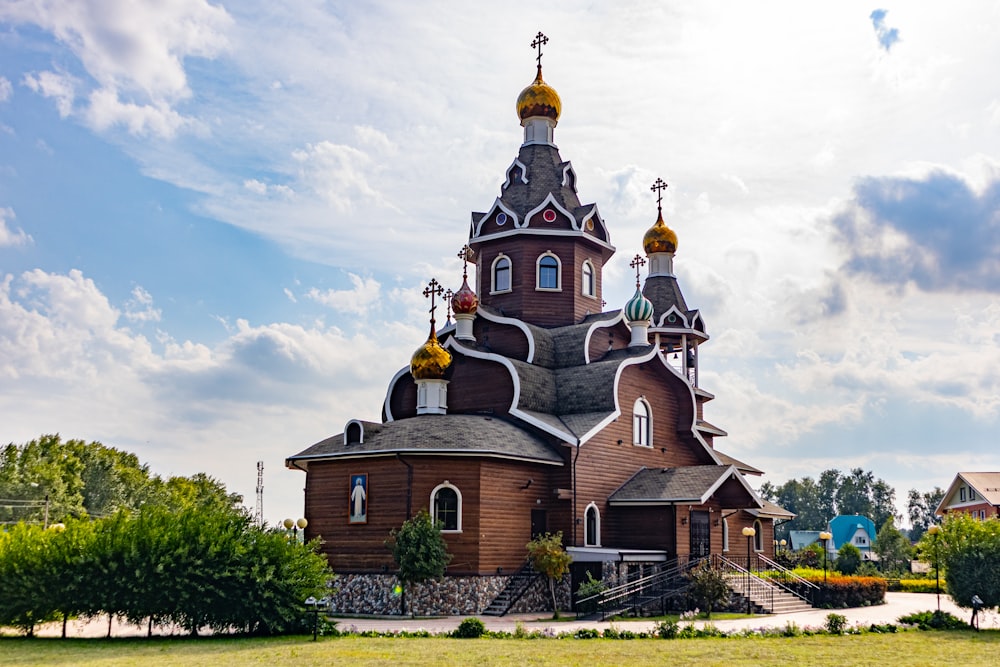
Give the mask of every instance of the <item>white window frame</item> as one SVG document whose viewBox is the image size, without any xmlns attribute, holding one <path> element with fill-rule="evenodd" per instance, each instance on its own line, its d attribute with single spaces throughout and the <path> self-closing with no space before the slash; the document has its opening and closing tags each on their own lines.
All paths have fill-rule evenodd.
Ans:
<svg viewBox="0 0 1000 667">
<path fill-rule="evenodd" d="M 581 291 L 584 296 L 596 299 L 596 272 L 593 263 L 588 259 L 583 262 L 581 270 Z"/>
<path fill-rule="evenodd" d="M 728 552 L 730 549 L 729 535 L 730 535 L 728 520 L 724 518 L 722 521 L 722 552 Z"/>
<path fill-rule="evenodd" d="M 635 402 L 633 406 L 633 445 L 638 446 L 649 447 L 653 446 L 652 438 L 653 431 L 652 427 L 653 421 L 652 408 L 648 401 L 643 397 L 639 397 Z M 644 416 L 640 416 L 638 412 L 639 405 L 643 407 Z M 641 429 L 642 419 L 645 419 L 645 428 Z"/>
<path fill-rule="evenodd" d="M 438 521 L 436 502 L 435 503 L 438 492 L 444 489 L 449 489 L 455 492 L 457 503 L 456 529 L 446 529 L 442 528 L 441 533 L 458 533 L 462 532 L 462 508 L 463 504 L 461 491 L 457 487 L 446 480 L 434 488 L 430 495 L 430 504 L 432 520 L 436 526 Z"/>
<path fill-rule="evenodd" d="M 501 253 L 492 261 L 490 273 L 491 281 L 491 294 L 508 293 L 512 291 L 513 265 L 512 261 L 508 255 Z M 507 287 L 504 289 L 498 289 L 497 284 L 497 265 L 505 259 L 507 263 Z"/>
<path fill-rule="evenodd" d="M 561 277 L 562 267 L 560 258 L 555 254 L 550 251 L 540 254 L 536 260 L 536 291 L 561 291 Z M 542 287 L 541 282 L 541 262 L 548 257 L 554 258 L 556 265 L 555 269 L 556 273 L 556 287 Z"/>
<path fill-rule="evenodd" d="M 590 547 L 601 547 L 601 518 L 600 511 L 595 502 L 591 502 L 586 507 L 584 513 L 584 545 Z M 590 535 L 588 516 L 592 510 L 595 516 L 595 535 Z"/>
</svg>

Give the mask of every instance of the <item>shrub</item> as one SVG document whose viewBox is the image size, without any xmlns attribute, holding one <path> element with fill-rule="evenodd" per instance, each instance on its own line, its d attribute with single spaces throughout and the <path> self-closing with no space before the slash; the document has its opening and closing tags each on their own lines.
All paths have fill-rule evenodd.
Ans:
<svg viewBox="0 0 1000 667">
<path fill-rule="evenodd" d="M 607 585 L 602 580 L 594 579 L 591 573 L 587 571 L 587 580 L 581 583 L 576 592 L 577 600 L 583 600 L 598 595 L 607 589 Z M 597 599 L 593 599 L 577 606 L 577 611 L 582 614 L 588 614 L 597 611 Z"/>
<path fill-rule="evenodd" d="M 728 599 L 730 592 L 727 582 L 721 571 L 705 566 L 694 569 L 688 576 L 692 583 L 690 596 L 697 607 L 705 609 L 706 617 L 710 618 L 713 607 Z"/>
<path fill-rule="evenodd" d="M 599 630 L 591 628 L 580 628 L 575 632 L 573 636 L 577 639 L 594 639 L 598 638 L 602 635 Z"/>
<path fill-rule="evenodd" d="M 862 561 L 861 551 L 851 543 L 845 543 L 840 547 L 836 561 L 836 567 L 839 572 L 848 575 L 852 575 L 857 573 Z"/>
<path fill-rule="evenodd" d="M 680 628 L 679 624 L 675 621 L 667 619 L 656 623 L 654 631 L 657 636 L 663 639 L 672 639 L 677 638 Z"/>
<path fill-rule="evenodd" d="M 969 624 L 947 612 L 937 610 L 931 611 L 917 612 L 906 616 L 900 617 L 897 621 L 909 625 L 915 625 L 921 630 L 967 630 L 970 628 Z"/>
<path fill-rule="evenodd" d="M 847 619 L 844 615 L 833 613 L 831 613 L 826 616 L 825 623 L 825 628 L 830 634 L 839 635 L 843 634 L 847 624 Z"/>
<path fill-rule="evenodd" d="M 451 635 L 456 638 L 463 638 L 474 639 L 482 637 L 486 631 L 484 623 L 479 618 L 471 617 L 463 620 Z"/>
<path fill-rule="evenodd" d="M 919 593 L 935 593 L 937 590 L 935 579 L 900 579 L 897 590 L 902 592 Z M 941 589 L 944 593 L 944 583 L 942 580 L 941 585 Z"/>
<path fill-rule="evenodd" d="M 887 585 L 885 579 L 874 577 L 863 577 L 829 576 L 824 586 L 822 574 L 817 577 L 807 577 L 814 583 L 818 584 L 821 588 L 816 601 L 817 606 L 829 608 L 847 608 L 869 606 L 884 603 Z"/>
</svg>

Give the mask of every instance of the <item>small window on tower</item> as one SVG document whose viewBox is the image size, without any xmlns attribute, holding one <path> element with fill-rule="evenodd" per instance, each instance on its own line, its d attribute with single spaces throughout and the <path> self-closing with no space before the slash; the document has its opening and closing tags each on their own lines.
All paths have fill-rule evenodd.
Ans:
<svg viewBox="0 0 1000 667">
<path fill-rule="evenodd" d="M 582 267 L 582 294 L 589 297 L 596 297 L 595 276 L 594 268 L 590 260 L 585 260 Z"/>
<path fill-rule="evenodd" d="M 560 290 L 560 263 L 558 257 L 548 252 L 539 257 L 537 264 L 537 282 L 536 287 L 540 290 Z"/>
<path fill-rule="evenodd" d="M 506 256 L 501 254 L 494 260 L 492 270 L 492 293 L 508 292 L 511 291 L 511 260 Z"/>
</svg>

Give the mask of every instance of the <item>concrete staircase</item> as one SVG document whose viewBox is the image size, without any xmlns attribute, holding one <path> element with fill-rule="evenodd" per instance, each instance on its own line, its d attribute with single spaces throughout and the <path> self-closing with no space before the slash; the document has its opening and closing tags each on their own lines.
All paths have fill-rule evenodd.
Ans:
<svg viewBox="0 0 1000 667">
<path fill-rule="evenodd" d="M 745 600 L 749 597 L 751 605 L 760 613 L 777 614 L 799 612 L 813 610 L 812 606 L 803 599 L 753 575 L 747 577 L 745 573 L 727 573 L 725 578 L 730 589 Z"/>
</svg>

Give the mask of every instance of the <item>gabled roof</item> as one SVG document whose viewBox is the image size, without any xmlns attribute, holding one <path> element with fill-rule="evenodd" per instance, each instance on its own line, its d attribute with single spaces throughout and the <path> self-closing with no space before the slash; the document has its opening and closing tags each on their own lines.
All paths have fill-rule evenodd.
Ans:
<svg viewBox="0 0 1000 667">
<path fill-rule="evenodd" d="M 768 518 L 785 521 L 795 518 L 796 514 L 778 505 L 767 500 L 762 499 L 763 507 L 759 509 L 750 509 L 746 511 L 752 515 L 759 518 Z"/>
<path fill-rule="evenodd" d="M 734 465 L 742 474 L 751 474 L 756 476 L 763 475 L 764 472 L 754 467 L 724 453 L 716 449 L 715 453 L 723 465 Z M 699 428 L 701 425 L 699 422 Z"/>
<path fill-rule="evenodd" d="M 864 530 L 869 537 L 869 544 L 874 543 L 876 536 L 876 528 L 873 521 L 868 517 L 857 515 L 839 515 L 829 522 L 829 529 L 832 535 L 833 547 L 837 549 L 845 543 L 850 542 L 859 529 Z"/>
<path fill-rule="evenodd" d="M 359 422 L 363 427 L 363 442 L 345 443 L 343 433 L 321 441 L 286 460 L 286 466 L 291 467 L 292 462 L 308 464 L 309 461 L 377 455 L 406 454 L 434 454 L 471 455 L 508 458 L 557 465 L 563 465 L 563 459 L 558 451 L 541 438 L 511 423 L 494 417 L 478 415 L 423 415 L 385 423 Z"/>
<path fill-rule="evenodd" d="M 609 505 L 668 505 L 684 503 L 704 504 L 717 492 L 727 496 L 726 506 L 750 506 L 762 508 L 764 504 L 733 466 L 711 465 L 667 468 L 642 468 L 620 487 L 609 496 Z M 732 503 L 736 497 L 743 497 L 744 503 Z"/>
<path fill-rule="evenodd" d="M 1000 472 L 959 472 L 944 494 L 941 502 L 935 510 L 935 514 L 943 515 L 946 509 L 961 504 L 977 504 L 985 502 L 991 505 L 1000 506 Z M 958 489 L 963 486 L 968 486 L 976 491 L 978 499 L 973 501 L 968 500 L 964 501 L 958 500 Z"/>
</svg>

